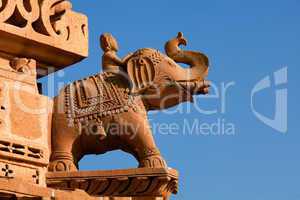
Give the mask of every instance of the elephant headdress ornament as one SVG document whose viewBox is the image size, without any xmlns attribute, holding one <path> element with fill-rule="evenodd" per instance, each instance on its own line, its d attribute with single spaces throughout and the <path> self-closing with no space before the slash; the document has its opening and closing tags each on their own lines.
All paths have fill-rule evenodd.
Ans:
<svg viewBox="0 0 300 200">
<path fill-rule="evenodd" d="M 147 111 L 157 109 L 165 109 L 186 101 L 192 101 L 192 95 L 204 94 L 208 93 L 209 82 L 204 79 L 208 73 L 209 62 L 207 56 L 199 52 L 181 50 L 178 46 L 188 44 L 181 32 L 174 38 L 168 41 L 165 46 L 166 55 L 154 49 L 148 48 L 140 49 L 122 59 L 117 56 L 118 46 L 117 42 L 111 34 L 107 33 L 100 36 L 100 43 L 104 53 L 102 58 L 103 72 L 74 82 L 64 87 L 54 99 L 54 107 L 52 137 L 52 152 L 49 171 L 77 171 L 79 161 L 85 154 L 102 154 L 108 151 L 120 149 L 133 155 L 139 163 L 139 167 L 158 168 L 167 167 L 166 163 L 160 153 L 153 138 L 147 117 Z M 181 67 L 178 63 L 186 63 L 190 68 Z"/>
</svg>

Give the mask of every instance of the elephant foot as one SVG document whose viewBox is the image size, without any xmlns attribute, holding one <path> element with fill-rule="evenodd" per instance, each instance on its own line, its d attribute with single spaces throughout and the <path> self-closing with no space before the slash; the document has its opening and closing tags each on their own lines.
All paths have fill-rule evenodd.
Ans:
<svg viewBox="0 0 300 200">
<path fill-rule="evenodd" d="M 153 150 L 147 151 L 145 156 L 141 159 L 140 158 L 139 167 L 142 168 L 167 168 L 167 165 L 165 161 L 161 155 L 160 154 L 159 150 L 155 149 Z"/>
<path fill-rule="evenodd" d="M 167 168 L 167 165 L 164 159 L 160 156 L 152 156 L 148 157 L 140 161 L 139 166 L 139 167 L 144 168 Z"/>
<path fill-rule="evenodd" d="M 64 172 L 73 171 L 77 171 L 77 169 L 73 162 L 69 160 L 54 160 L 56 161 L 51 161 L 49 165 L 48 170 L 54 172 Z"/>
<path fill-rule="evenodd" d="M 52 154 L 50 163 L 48 167 L 48 170 L 52 172 L 62 172 L 77 171 L 77 167 L 75 165 L 73 161 L 73 159 L 68 153 L 64 153 L 60 152 L 61 153 L 54 153 Z"/>
</svg>

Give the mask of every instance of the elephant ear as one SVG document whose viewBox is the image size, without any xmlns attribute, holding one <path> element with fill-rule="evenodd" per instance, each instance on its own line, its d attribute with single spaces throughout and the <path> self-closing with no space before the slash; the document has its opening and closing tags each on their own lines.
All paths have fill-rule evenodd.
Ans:
<svg viewBox="0 0 300 200">
<path fill-rule="evenodd" d="M 155 72 L 154 65 L 151 60 L 147 57 L 137 56 L 138 57 L 134 57 L 128 61 L 127 66 L 127 70 L 130 80 L 131 78 L 132 84 L 132 93 L 135 94 L 140 94 L 142 93 L 153 84 L 153 81 L 155 76 Z"/>
</svg>

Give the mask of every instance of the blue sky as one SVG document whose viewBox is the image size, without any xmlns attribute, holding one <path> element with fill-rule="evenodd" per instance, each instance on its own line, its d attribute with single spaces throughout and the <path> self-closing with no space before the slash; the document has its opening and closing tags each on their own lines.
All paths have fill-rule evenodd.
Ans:
<svg viewBox="0 0 300 200">
<path fill-rule="evenodd" d="M 222 93 L 222 84 L 231 86 L 218 98 L 196 98 L 197 107 L 190 104 L 184 104 L 172 109 L 173 114 L 162 112 L 149 113 L 150 122 L 157 127 L 162 124 L 178 124 L 177 132 L 166 134 L 165 130 L 155 131 L 155 139 L 170 167 L 175 168 L 180 172 L 180 192 L 172 199 L 192 199 L 215 200 L 225 199 L 238 200 L 300 200 L 300 136 L 297 127 L 299 113 L 299 95 L 296 90 L 300 72 L 300 57 L 300 0 L 288 0 L 284 1 L 272 0 L 261 1 L 257 0 L 248 1 L 228 0 L 230 1 L 168 0 L 160 1 L 156 0 L 148 1 L 135 0 L 121 1 L 112 0 L 106 1 L 86 1 L 72 0 L 74 10 L 84 13 L 89 17 L 90 48 L 88 58 L 64 71 L 64 76 L 60 77 L 54 74 L 55 86 L 62 82 L 73 81 L 99 72 L 102 53 L 98 43 L 99 35 L 104 32 L 111 32 L 118 39 L 120 47 L 119 55 L 123 56 L 142 47 L 152 47 L 162 51 L 165 42 L 181 30 L 189 41 L 187 49 L 202 51 L 209 56 L 211 63 L 209 78 L 216 87 L 211 94 Z M 273 85 L 255 95 L 255 110 L 271 119 L 275 114 L 275 95 L 278 89 L 288 89 L 288 131 L 282 133 L 266 125 L 255 116 L 251 107 L 251 90 L 264 77 L 269 76 L 272 83 L 274 82 L 273 73 L 285 67 L 288 67 L 288 83 L 280 86 Z M 86 156 L 80 163 L 80 169 L 87 170 L 125 168 L 136 167 L 136 162 L 130 155 L 117 151 L 98 156 Z M 234 126 L 234 134 L 215 134 L 211 131 L 192 130 L 190 134 L 186 134 L 186 124 L 205 123 L 212 126 L 221 120 L 221 126 Z M 199 108 L 216 111 L 212 114 L 199 113 Z M 44 78 L 42 82 L 46 84 L 48 80 Z M 190 112 L 185 111 L 190 107 Z"/>
</svg>

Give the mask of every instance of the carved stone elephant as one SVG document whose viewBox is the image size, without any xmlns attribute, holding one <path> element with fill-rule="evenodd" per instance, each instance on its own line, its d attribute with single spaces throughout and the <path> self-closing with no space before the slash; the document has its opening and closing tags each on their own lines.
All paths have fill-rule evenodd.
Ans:
<svg viewBox="0 0 300 200">
<path fill-rule="evenodd" d="M 167 166 L 159 151 L 153 138 L 147 117 L 147 111 L 155 109 L 164 109 L 186 101 L 192 101 L 192 94 L 207 94 L 209 85 L 205 78 L 208 72 L 208 59 L 204 54 L 197 52 L 180 50 L 179 45 L 187 43 L 180 32 L 177 37 L 167 42 L 165 46 L 167 56 L 154 49 L 147 48 L 138 50 L 124 60 L 124 70 L 110 70 L 74 82 L 64 87 L 54 99 L 54 106 L 52 136 L 52 153 L 49 167 L 49 171 L 77 171 L 79 161 L 85 154 L 102 154 L 108 151 L 120 149 L 133 155 L 139 163 L 139 167 L 159 168 Z M 187 63 L 191 68 L 183 68 L 175 62 Z M 108 57 L 112 58 L 116 55 L 108 50 Z M 116 45 L 116 41 L 112 39 L 111 43 Z M 116 51 L 118 48 L 110 48 Z M 123 65 L 120 60 L 119 65 Z"/>
</svg>

